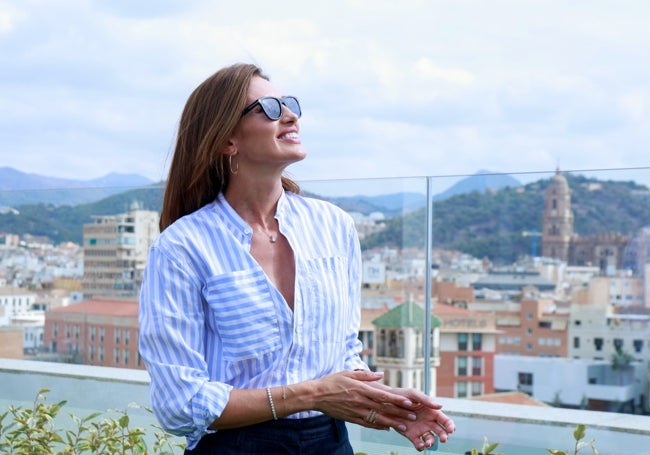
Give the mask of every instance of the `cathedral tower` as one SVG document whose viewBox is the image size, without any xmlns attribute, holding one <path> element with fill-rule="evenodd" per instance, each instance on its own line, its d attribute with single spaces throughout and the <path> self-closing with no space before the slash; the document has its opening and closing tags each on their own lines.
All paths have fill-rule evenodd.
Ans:
<svg viewBox="0 0 650 455">
<path fill-rule="evenodd" d="M 542 255 L 545 257 L 555 258 L 568 262 L 571 240 L 573 236 L 573 214 L 571 210 L 571 206 L 570 191 L 568 183 L 565 177 L 561 175 L 558 167 L 555 175 L 551 180 L 545 194 L 545 206 L 542 219 Z"/>
</svg>

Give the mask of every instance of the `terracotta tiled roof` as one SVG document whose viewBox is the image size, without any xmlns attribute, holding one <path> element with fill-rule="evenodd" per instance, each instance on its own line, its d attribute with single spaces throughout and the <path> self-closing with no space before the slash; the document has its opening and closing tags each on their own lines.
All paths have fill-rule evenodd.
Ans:
<svg viewBox="0 0 650 455">
<path fill-rule="evenodd" d="M 472 400 L 489 402 L 525 405 L 530 405 L 544 407 L 551 407 L 550 405 L 535 399 L 524 393 L 516 391 L 509 392 L 505 392 L 489 394 L 472 397 Z"/>
</svg>

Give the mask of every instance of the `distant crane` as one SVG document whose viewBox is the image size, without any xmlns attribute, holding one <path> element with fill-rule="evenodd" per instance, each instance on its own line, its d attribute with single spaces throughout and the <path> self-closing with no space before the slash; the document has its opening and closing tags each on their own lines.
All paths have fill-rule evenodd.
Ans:
<svg viewBox="0 0 650 455">
<path fill-rule="evenodd" d="M 531 237 L 531 257 L 534 257 L 533 258 L 537 256 L 537 239 L 542 236 L 542 233 L 538 231 L 523 231 L 522 234 L 523 237 Z"/>
</svg>

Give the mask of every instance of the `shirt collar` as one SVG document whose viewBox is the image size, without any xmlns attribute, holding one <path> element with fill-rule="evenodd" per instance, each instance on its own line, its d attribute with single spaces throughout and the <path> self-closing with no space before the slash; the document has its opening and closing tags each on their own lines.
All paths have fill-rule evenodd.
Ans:
<svg viewBox="0 0 650 455">
<path fill-rule="evenodd" d="M 234 209 L 227 201 L 223 192 L 220 192 L 215 201 L 216 212 L 225 225 L 242 243 L 246 243 L 250 245 L 253 233 L 251 228 L 248 224 Z M 275 216 L 281 227 L 284 213 L 288 210 L 288 203 L 285 191 L 283 189 L 277 204 Z"/>
</svg>

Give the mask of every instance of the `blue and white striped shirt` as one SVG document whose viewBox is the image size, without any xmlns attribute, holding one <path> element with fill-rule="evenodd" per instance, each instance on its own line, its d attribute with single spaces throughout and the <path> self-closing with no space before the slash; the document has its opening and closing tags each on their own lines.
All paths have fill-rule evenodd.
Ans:
<svg viewBox="0 0 650 455">
<path fill-rule="evenodd" d="M 178 220 L 163 231 L 151 248 L 144 276 L 140 301 L 140 352 L 151 377 L 150 399 L 152 407 L 162 427 L 174 434 L 187 436 L 187 448 L 193 448 L 226 406 L 232 388 L 259 388 L 284 385 L 317 378 L 335 372 L 366 367 L 359 357 L 361 346 L 359 339 L 361 258 L 357 234 L 351 217 L 332 204 L 286 192 L 279 199 L 276 215 L 280 229 L 293 248 L 296 274 L 294 312 L 250 253 L 252 230 L 220 194 L 214 202 Z M 290 417 L 304 417 L 318 415 L 316 411 L 307 411 Z"/>
</svg>

